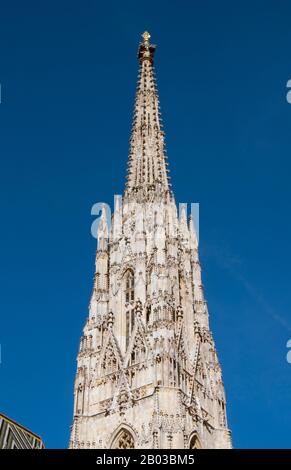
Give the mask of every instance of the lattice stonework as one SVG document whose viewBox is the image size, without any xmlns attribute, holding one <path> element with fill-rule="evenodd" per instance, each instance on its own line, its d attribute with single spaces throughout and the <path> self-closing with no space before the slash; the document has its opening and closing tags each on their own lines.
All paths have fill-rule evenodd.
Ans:
<svg viewBox="0 0 291 470">
<path fill-rule="evenodd" d="M 113 449 L 133 449 L 134 447 L 134 441 L 133 437 L 130 432 L 129 432 L 126 430 L 121 430 L 119 434 L 117 436 L 112 446 Z"/>
<path fill-rule="evenodd" d="M 79 353 L 74 392 L 74 419 L 69 447 L 76 448 L 158 448 L 231 448 L 231 441 L 226 419 L 226 403 L 220 366 L 209 324 L 208 309 L 204 294 L 195 226 L 185 207 L 178 209 L 171 186 L 154 67 L 155 46 L 150 41 L 150 34 L 146 32 L 138 50 L 139 72 L 129 153 L 127 177 L 123 196 L 115 196 L 114 211 L 110 211 L 103 205 L 97 232 L 97 248 L 93 289 Z M 169 67 L 176 67 L 175 55 L 176 49 L 171 41 L 167 43 L 171 50 Z M 117 43 L 116 50 L 123 61 L 124 48 Z M 114 84 L 120 88 L 117 71 Z M 172 159 L 178 164 L 178 155 Z M 115 137 L 112 127 L 112 142 Z M 108 156 L 111 150 L 108 141 Z"/>
</svg>

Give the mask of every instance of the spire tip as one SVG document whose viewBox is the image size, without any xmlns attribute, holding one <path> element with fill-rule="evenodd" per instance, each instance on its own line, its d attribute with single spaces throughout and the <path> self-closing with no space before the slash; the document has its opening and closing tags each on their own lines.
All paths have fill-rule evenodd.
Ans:
<svg viewBox="0 0 291 470">
<path fill-rule="evenodd" d="M 145 59 L 150 60 L 152 63 L 155 49 L 156 46 L 150 43 L 151 34 L 147 31 L 144 31 L 141 35 L 143 39 L 144 40 L 140 43 L 139 48 L 138 56 L 140 60 L 141 61 Z"/>
<path fill-rule="evenodd" d="M 141 36 L 143 37 L 144 45 L 149 45 L 149 41 L 151 37 L 150 33 L 147 31 L 145 31 Z"/>
</svg>

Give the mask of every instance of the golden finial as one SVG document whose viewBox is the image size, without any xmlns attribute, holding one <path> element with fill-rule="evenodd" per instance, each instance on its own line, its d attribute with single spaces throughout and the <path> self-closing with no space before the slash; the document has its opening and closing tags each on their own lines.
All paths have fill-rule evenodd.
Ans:
<svg viewBox="0 0 291 470">
<path fill-rule="evenodd" d="M 145 44 L 149 44 L 149 40 L 151 36 L 149 32 L 147 31 L 145 31 L 142 35 L 143 39 Z"/>
</svg>

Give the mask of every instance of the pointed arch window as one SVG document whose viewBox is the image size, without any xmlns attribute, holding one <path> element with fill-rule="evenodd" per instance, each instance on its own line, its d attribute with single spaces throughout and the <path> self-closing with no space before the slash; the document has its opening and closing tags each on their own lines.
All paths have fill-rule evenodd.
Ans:
<svg viewBox="0 0 291 470">
<path fill-rule="evenodd" d="M 132 435 L 129 431 L 125 429 L 121 429 L 117 436 L 116 437 L 112 445 L 113 450 L 114 449 L 134 449 L 134 439 Z"/>
<path fill-rule="evenodd" d="M 132 271 L 130 270 L 126 273 L 125 284 L 125 302 L 128 303 L 134 300 L 134 275 Z"/>
<path fill-rule="evenodd" d="M 132 331 L 134 327 L 134 320 L 135 322 L 134 314 L 134 310 L 133 305 L 127 305 L 134 301 L 134 283 L 135 285 L 134 278 L 134 274 L 132 270 L 128 270 L 125 275 L 124 286 L 124 292 L 126 308 L 125 329 L 126 349 L 128 346 Z"/>
<path fill-rule="evenodd" d="M 201 447 L 201 445 L 198 437 L 195 433 L 191 438 L 189 448 L 192 449 L 200 449 Z"/>
</svg>

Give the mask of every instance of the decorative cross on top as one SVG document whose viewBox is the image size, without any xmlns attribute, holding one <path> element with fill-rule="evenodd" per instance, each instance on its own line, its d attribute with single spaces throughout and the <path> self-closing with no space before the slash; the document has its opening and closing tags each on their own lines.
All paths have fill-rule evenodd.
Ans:
<svg viewBox="0 0 291 470">
<path fill-rule="evenodd" d="M 149 42 L 149 40 L 151 36 L 149 32 L 147 31 L 145 31 L 142 35 L 143 39 L 145 44 L 148 44 Z"/>
</svg>

